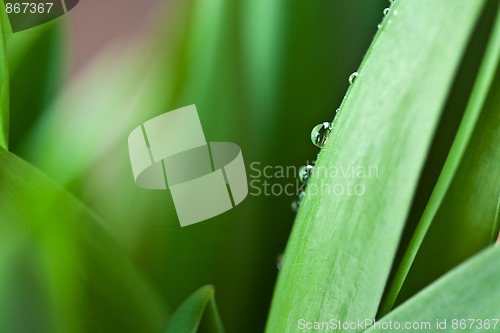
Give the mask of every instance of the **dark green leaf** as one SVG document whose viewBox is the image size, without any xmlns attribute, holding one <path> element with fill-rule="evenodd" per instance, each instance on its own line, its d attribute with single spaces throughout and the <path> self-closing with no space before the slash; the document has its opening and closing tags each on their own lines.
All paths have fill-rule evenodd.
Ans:
<svg viewBox="0 0 500 333">
<path fill-rule="evenodd" d="M 11 151 L 17 153 L 21 144 L 37 120 L 43 115 L 43 111 L 50 105 L 62 86 L 63 71 L 66 66 L 65 56 L 67 52 L 63 44 L 63 28 L 58 24 L 54 22 L 36 27 L 26 31 L 10 34 L 7 43 L 9 58 L 10 90 L 10 136 L 9 140 Z"/>
</svg>

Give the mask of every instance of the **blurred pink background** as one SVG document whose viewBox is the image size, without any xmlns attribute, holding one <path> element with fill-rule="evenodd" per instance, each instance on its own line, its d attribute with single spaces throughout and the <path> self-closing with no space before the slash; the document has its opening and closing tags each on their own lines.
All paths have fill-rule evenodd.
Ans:
<svg viewBox="0 0 500 333">
<path fill-rule="evenodd" d="M 159 0 L 80 0 L 79 4 L 72 10 L 67 15 L 70 32 L 69 33 L 71 41 L 72 59 L 71 67 L 73 74 L 77 72 L 92 60 L 96 54 L 105 47 L 116 41 L 129 39 L 139 37 L 143 33 L 147 33 L 153 26 L 156 18 L 157 20 L 159 10 L 163 11 L 167 2 Z"/>
</svg>

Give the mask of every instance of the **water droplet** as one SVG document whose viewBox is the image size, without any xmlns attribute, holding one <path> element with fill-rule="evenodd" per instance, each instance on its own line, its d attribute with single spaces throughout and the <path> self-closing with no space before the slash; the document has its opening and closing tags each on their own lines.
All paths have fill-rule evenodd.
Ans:
<svg viewBox="0 0 500 333">
<path fill-rule="evenodd" d="M 300 207 L 305 197 L 305 193 L 306 195 L 305 191 L 301 191 L 299 194 L 297 202 L 298 206 Z"/>
<path fill-rule="evenodd" d="M 298 196 L 298 199 L 292 202 L 291 206 L 292 212 L 293 210 L 296 214 L 297 213 L 305 197 L 305 191 L 301 191 Z"/>
<path fill-rule="evenodd" d="M 352 85 L 357 77 L 358 77 L 359 73 L 357 72 L 352 73 L 349 77 L 349 81 L 350 85 Z"/>
<path fill-rule="evenodd" d="M 335 109 L 337 110 L 335 111 L 337 115 L 340 111 L 340 108 L 337 108 L 339 109 Z"/>
<path fill-rule="evenodd" d="M 305 165 L 307 166 L 302 166 L 299 170 L 299 180 L 304 183 L 307 183 L 310 178 L 312 175 L 314 168 L 312 165 Z"/>
<path fill-rule="evenodd" d="M 382 24 L 378 24 L 377 28 L 380 29 L 382 26 Z"/>
<path fill-rule="evenodd" d="M 281 270 L 282 266 L 283 256 L 283 254 L 279 254 L 276 260 L 276 266 L 278 271 Z"/>
<path fill-rule="evenodd" d="M 328 137 L 332 129 L 332 124 L 328 122 L 322 122 L 324 123 L 318 125 L 314 127 L 311 133 L 311 139 L 314 145 L 315 145 L 320 148 L 322 148 L 326 143 L 328 139 Z"/>
<path fill-rule="evenodd" d="M 385 8 L 383 12 L 383 15 L 386 16 L 389 14 L 390 10 L 389 6 L 388 8 Z"/>
<path fill-rule="evenodd" d="M 396 16 L 398 15 L 398 10 L 396 9 L 393 10 L 393 15 Z"/>
</svg>

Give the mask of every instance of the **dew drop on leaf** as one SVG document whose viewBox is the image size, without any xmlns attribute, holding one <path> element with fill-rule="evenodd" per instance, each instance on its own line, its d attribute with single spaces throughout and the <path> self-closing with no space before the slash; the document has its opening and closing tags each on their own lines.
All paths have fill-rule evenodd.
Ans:
<svg viewBox="0 0 500 333">
<path fill-rule="evenodd" d="M 299 180 L 303 183 L 307 183 L 311 176 L 313 172 L 314 168 L 312 165 L 307 165 L 301 167 L 298 172 Z"/>
<path fill-rule="evenodd" d="M 358 77 L 359 73 L 357 72 L 352 73 L 349 77 L 349 84 L 352 85 L 357 77 Z"/>
<path fill-rule="evenodd" d="M 276 264 L 278 272 L 280 269 L 281 271 L 282 264 L 283 254 L 282 254 L 278 255 L 278 256 L 276 260 Z"/>
<path fill-rule="evenodd" d="M 301 191 L 299 194 L 297 202 L 298 206 L 299 206 L 299 208 L 302 203 L 305 197 L 305 191 Z"/>
<path fill-rule="evenodd" d="M 324 146 L 328 139 L 328 137 L 332 129 L 332 124 L 328 122 L 322 122 L 324 123 L 318 125 L 314 127 L 311 133 L 311 139 L 314 145 L 315 145 L 320 148 Z"/>
</svg>

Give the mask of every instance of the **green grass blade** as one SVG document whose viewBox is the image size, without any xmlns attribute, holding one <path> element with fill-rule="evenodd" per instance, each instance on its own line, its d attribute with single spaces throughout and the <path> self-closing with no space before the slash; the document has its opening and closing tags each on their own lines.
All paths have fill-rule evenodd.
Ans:
<svg viewBox="0 0 500 333">
<path fill-rule="evenodd" d="M 499 230 L 500 232 L 500 193 L 499 195 L 497 205 L 496 214 L 492 232 L 492 238 L 491 238 L 493 243 L 498 242 L 500 239 Z"/>
<path fill-rule="evenodd" d="M 63 72 L 66 67 L 64 40 L 64 27 L 55 22 L 39 26 L 30 30 L 16 33 L 9 36 L 7 43 L 9 58 L 10 92 L 10 124 L 9 139 L 11 152 L 18 153 L 19 147 L 36 122 L 42 116 L 44 111 L 62 87 Z"/>
<path fill-rule="evenodd" d="M 9 125 L 9 85 L 8 64 L 6 50 L 6 40 L 7 26 L 5 20 L 6 19 L 4 15 L 0 13 L 0 147 L 7 149 L 8 147 Z"/>
<path fill-rule="evenodd" d="M 500 328 L 500 286 L 500 247 L 495 247 L 484 251 L 455 269 L 425 289 L 385 317 L 379 322 L 386 324 L 390 321 L 403 325 L 407 323 L 413 324 L 430 323 L 430 329 L 404 329 L 404 332 L 421 332 L 425 330 L 432 332 L 497 332 Z M 381 329 L 373 327 L 366 331 L 367 333 L 376 332 L 392 332 L 397 330 Z M 435 326 L 438 319 L 442 323 L 445 319 L 447 328 L 439 329 Z M 465 327 L 454 327 L 454 322 L 461 326 L 460 319 Z M 487 321 L 492 325 L 488 327 L 483 326 Z"/>
<path fill-rule="evenodd" d="M 206 286 L 201 288 L 194 293 L 177 309 L 168 322 L 165 333 L 194 333 L 198 332 L 213 333 L 222 333 L 224 332 L 214 299 L 214 288 L 211 286 Z"/>
<path fill-rule="evenodd" d="M 0 295 L 0 332 L 34 331 L 39 332 L 137 332 L 160 332 L 168 315 L 162 303 L 137 272 L 126 256 L 103 229 L 95 216 L 78 201 L 31 166 L 0 147 Z M 31 320 L 19 320 L 19 312 Z"/>
<path fill-rule="evenodd" d="M 344 321 L 375 316 L 389 274 L 400 236 L 435 127 L 469 34 L 484 2 L 458 1 L 454 0 L 438 1 L 402 0 L 395 3 L 370 49 L 360 69 L 360 74 L 347 97 L 328 143 L 321 153 L 303 205 L 300 210 L 284 258 L 282 270 L 278 279 L 266 332 L 295 332 L 299 318 L 313 321 L 334 317 Z M 349 195 L 347 189 L 354 184 L 363 189 L 363 195 Z M 364 175 L 358 173 L 359 168 L 364 169 Z M 332 191 L 340 187 L 344 192 Z"/>
<path fill-rule="evenodd" d="M 392 308 L 399 296 L 398 304 L 406 299 L 434 279 L 488 245 L 493 243 L 491 234 L 498 234 L 498 225 L 494 222 L 500 188 L 500 178 L 497 167 L 500 163 L 500 145 L 495 143 L 500 141 L 500 119 L 498 115 L 500 88 L 500 10 L 465 114 L 452 147 L 432 195 L 381 306 L 381 315 L 386 314 Z"/>
</svg>

